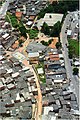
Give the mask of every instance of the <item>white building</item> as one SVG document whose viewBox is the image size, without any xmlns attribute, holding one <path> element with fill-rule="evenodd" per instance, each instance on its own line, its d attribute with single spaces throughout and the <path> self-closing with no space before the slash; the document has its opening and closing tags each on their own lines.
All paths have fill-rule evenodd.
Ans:
<svg viewBox="0 0 80 120">
<path fill-rule="evenodd" d="M 63 14 L 59 14 L 51 13 L 46 13 L 44 17 L 45 18 L 40 19 L 38 22 L 37 26 L 40 30 L 40 28 L 43 24 L 45 22 L 49 25 L 47 26 L 52 26 L 59 21 L 61 22 L 63 17 Z"/>
</svg>

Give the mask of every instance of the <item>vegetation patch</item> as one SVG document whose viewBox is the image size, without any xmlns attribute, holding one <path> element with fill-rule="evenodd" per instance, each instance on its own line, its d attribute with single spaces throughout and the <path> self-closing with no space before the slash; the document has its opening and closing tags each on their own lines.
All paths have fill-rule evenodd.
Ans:
<svg viewBox="0 0 80 120">
<path fill-rule="evenodd" d="M 79 71 L 79 69 L 77 68 L 73 68 L 73 75 L 78 75 Z"/>
<path fill-rule="evenodd" d="M 53 39 L 51 39 L 47 42 L 43 40 L 41 42 L 43 45 L 48 46 L 52 43 Z"/>
<path fill-rule="evenodd" d="M 9 13 L 7 13 L 5 18 L 7 22 L 11 23 L 14 28 L 17 28 L 18 26 L 18 22 L 16 16 L 13 15 Z"/>
<path fill-rule="evenodd" d="M 57 42 L 56 45 L 57 50 L 58 49 L 62 47 L 62 46 L 61 42 Z"/>
<path fill-rule="evenodd" d="M 78 40 L 70 39 L 68 39 L 69 47 L 68 45 L 69 54 L 69 58 L 79 57 L 79 49 L 80 45 Z"/>
<path fill-rule="evenodd" d="M 41 10 L 39 14 L 38 15 L 38 19 L 43 18 L 46 12 L 47 13 L 59 13 L 66 14 L 68 10 L 69 11 L 76 11 L 74 10 L 79 9 L 79 0 L 73 0 L 75 1 L 71 0 L 70 1 L 68 0 L 67 1 L 65 0 L 66 1 L 62 0 L 58 2 L 54 2 L 51 4 L 48 3 L 47 7 Z"/>
<path fill-rule="evenodd" d="M 42 74 L 38 74 L 38 70 L 37 72 L 39 79 L 42 83 L 46 83 L 46 79 L 45 72 Z M 35 66 L 36 70 L 39 68 L 43 68 L 44 71 L 44 62 L 40 62 L 39 64 Z"/>
<path fill-rule="evenodd" d="M 33 29 L 29 29 L 31 30 L 28 30 L 28 32 L 30 39 L 35 39 L 38 35 L 38 30 Z"/>
<path fill-rule="evenodd" d="M 50 35 L 50 29 L 47 23 L 44 22 L 42 28 L 41 27 L 41 32 L 45 34 L 46 35 Z"/>
<path fill-rule="evenodd" d="M 41 32 L 45 34 L 46 35 L 48 35 L 52 37 L 59 37 L 59 35 L 61 30 L 62 22 L 61 24 L 59 20 L 57 23 L 56 23 L 51 27 L 49 27 L 47 23 L 44 22 L 42 28 L 41 27 Z"/>
<path fill-rule="evenodd" d="M 8 22 L 13 26 L 11 27 L 17 28 L 20 32 L 21 36 L 24 36 L 27 40 L 27 34 L 26 36 L 27 30 L 21 21 L 18 22 L 17 18 L 15 18 L 17 17 L 9 13 L 7 13 L 5 18 L 7 22 Z"/>
<path fill-rule="evenodd" d="M 18 41 L 19 43 L 20 48 L 21 47 L 23 42 L 25 42 L 21 39 L 19 39 Z"/>
<path fill-rule="evenodd" d="M 24 36 L 27 40 L 27 34 L 26 36 L 27 30 L 21 21 L 19 23 L 19 27 L 18 28 L 21 34 L 21 36 Z"/>
<path fill-rule="evenodd" d="M 45 75 L 39 75 L 40 80 L 42 83 L 46 83 L 46 79 Z"/>
</svg>

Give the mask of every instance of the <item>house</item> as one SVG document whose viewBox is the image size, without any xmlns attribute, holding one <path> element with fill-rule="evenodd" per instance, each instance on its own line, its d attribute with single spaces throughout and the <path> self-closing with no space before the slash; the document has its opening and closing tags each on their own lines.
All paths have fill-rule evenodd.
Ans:
<svg viewBox="0 0 80 120">
<path fill-rule="evenodd" d="M 0 91 L 5 89 L 5 86 L 2 82 L 1 80 L 0 82 Z"/>
<path fill-rule="evenodd" d="M 14 81 L 15 80 L 10 77 L 7 77 L 5 82 L 8 84 Z"/>
<path fill-rule="evenodd" d="M 0 100 L 0 107 L 1 105 L 0 110 L 0 115 L 5 115 L 6 113 L 5 102 Z"/>
<path fill-rule="evenodd" d="M 42 115 L 42 120 L 57 120 L 55 115 Z"/>
<path fill-rule="evenodd" d="M 0 72 L 0 76 L 4 76 L 5 75 L 7 71 L 5 69 L 1 69 Z"/>
<path fill-rule="evenodd" d="M 0 61 L 4 60 L 6 58 L 2 55 L 0 55 Z M 1 52 L 1 51 L 0 50 L 0 52 Z"/>
<path fill-rule="evenodd" d="M 46 106 L 48 107 L 44 107 L 44 115 L 48 115 L 49 110 L 50 111 L 53 111 L 53 107 Z"/>
<path fill-rule="evenodd" d="M 19 76 L 19 72 L 14 73 L 12 74 L 12 78 L 17 78 Z"/>
<path fill-rule="evenodd" d="M 9 98 L 7 99 L 5 99 L 5 105 L 6 109 L 8 107 L 13 107 L 14 105 L 14 100 L 13 100 Z"/>
<path fill-rule="evenodd" d="M 18 62 L 18 61 L 15 57 L 11 57 L 9 60 L 13 63 Z"/>
<path fill-rule="evenodd" d="M 7 86 L 7 87 L 9 90 L 16 89 L 16 85 L 12 83 L 9 83 Z"/>
<path fill-rule="evenodd" d="M 49 82 L 47 80 L 50 79 L 52 80 L 52 84 L 56 87 L 58 87 L 62 85 L 64 80 L 64 79 L 63 75 L 58 74 L 58 75 L 49 74 L 49 75 L 46 74 L 47 79 L 46 80 L 46 82 Z"/>
<path fill-rule="evenodd" d="M 74 64 L 76 67 L 80 65 L 80 62 L 79 61 L 75 61 Z"/>
<path fill-rule="evenodd" d="M 60 59 L 58 54 L 51 54 L 53 55 L 49 55 L 49 60 L 52 61 L 59 61 Z"/>
<path fill-rule="evenodd" d="M 9 35 L 10 34 L 6 33 L 2 36 L 3 39 L 7 39 L 5 38 L 9 37 Z"/>
<path fill-rule="evenodd" d="M 59 62 L 60 61 L 57 61 L 53 62 L 47 63 L 47 68 L 48 70 L 57 69 L 61 68 L 61 66 Z"/>
<path fill-rule="evenodd" d="M 25 24 L 29 27 L 32 27 L 30 26 L 34 23 L 31 21 L 29 21 Z"/>
<path fill-rule="evenodd" d="M 23 13 L 25 16 L 26 12 L 26 5 L 23 5 Z"/>
<path fill-rule="evenodd" d="M 36 16 L 29 16 L 29 18 L 27 18 L 31 21 L 34 21 L 35 17 Z"/>
<path fill-rule="evenodd" d="M 18 19 L 19 20 L 20 20 L 22 16 L 22 12 L 18 11 L 16 11 L 15 15 Z"/>
<path fill-rule="evenodd" d="M 36 61 L 38 62 L 39 58 L 39 53 L 37 52 L 31 52 L 33 53 L 28 53 L 28 57 L 31 64 L 32 63 Z"/>
</svg>

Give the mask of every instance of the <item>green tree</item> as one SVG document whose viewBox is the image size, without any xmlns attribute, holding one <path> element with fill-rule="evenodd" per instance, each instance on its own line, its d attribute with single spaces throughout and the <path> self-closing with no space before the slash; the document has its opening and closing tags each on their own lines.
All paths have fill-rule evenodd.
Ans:
<svg viewBox="0 0 80 120">
<path fill-rule="evenodd" d="M 54 39 L 50 39 L 48 42 L 48 44 L 51 44 L 53 40 Z"/>
<path fill-rule="evenodd" d="M 43 45 L 48 46 L 48 42 L 45 42 L 43 39 L 41 42 Z"/>
<path fill-rule="evenodd" d="M 27 31 L 27 30 L 21 21 L 19 23 L 19 31 L 20 31 L 22 36 L 24 36 L 27 40 L 27 33 L 26 35 Z"/>
<path fill-rule="evenodd" d="M 61 42 L 57 42 L 56 45 L 57 50 L 58 49 L 62 47 L 62 46 Z"/>
<path fill-rule="evenodd" d="M 61 24 L 59 20 L 57 23 L 56 22 L 52 28 L 50 35 L 52 37 L 59 37 L 59 36 L 61 29 Z"/>
<path fill-rule="evenodd" d="M 19 46 L 22 46 L 23 41 L 20 39 L 17 41 L 19 42 Z"/>
<path fill-rule="evenodd" d="M 57 2 L 53 2 L 52 4 L 48 4 L 44 9 L 42 9 L 38 15 L 38 17 L 39 19 L 44 17 L 45 13 L 60 13 L 64 14 L 68 12 L 66 11 L 74 11 L 78 9 L 79 11 L 79 0 L 61 0 Z"/>
<path fill-rule="evenodd" d="M 68 55 L 69 53 L 69 58 L 72 59 L 73 57 L 72 51 L 71 53 L 69 50 Z"/>
<path fill-rule="evenodd" d="M 46 35 L 50 35 L 50 29 L 48 25 L 46 25 L 48 24 L 44 22 L 42 28 L 41 27 L 41 32 L 42 32 Z"/>
<path fill-rule="evenodd" d="M 73 68 L 73 75 L 78 75 L 79 71 L 79 69 L 77 68 Z"/>
</svg>

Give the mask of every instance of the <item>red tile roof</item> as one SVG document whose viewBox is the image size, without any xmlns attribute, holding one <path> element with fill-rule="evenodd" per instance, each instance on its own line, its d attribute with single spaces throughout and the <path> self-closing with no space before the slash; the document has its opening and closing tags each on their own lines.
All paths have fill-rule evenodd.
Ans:
<svg viewBox="0 0 80 120">
<path fill-rule="evenodd" d="M 17 18 L 21 18 L 22 14 L 22 12 L 18 12 L 18 11 L 15 13 Z"/>
</svg>

